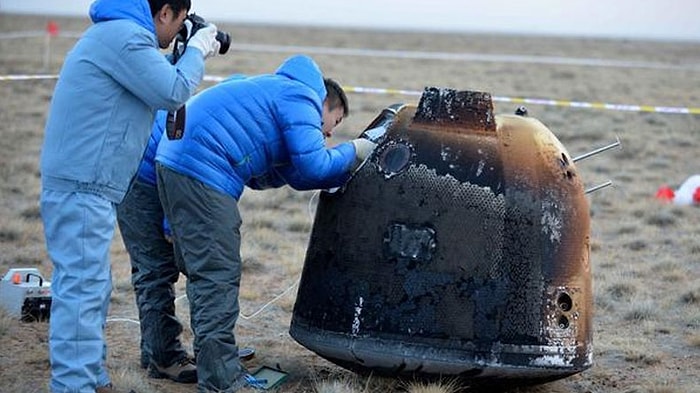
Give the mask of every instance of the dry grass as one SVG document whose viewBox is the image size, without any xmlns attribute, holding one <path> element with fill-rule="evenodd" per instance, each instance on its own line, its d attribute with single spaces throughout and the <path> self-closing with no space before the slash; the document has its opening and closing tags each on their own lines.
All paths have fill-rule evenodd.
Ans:
<svg viewBox="0 0 700 393">
<path fill-rule="evenodd" d="M 0 337 L 7 335 L 11 328 L 11 327 L 16 325 L 16 320 L 7 314 L 4 309 L 0 308 Z"/>
<path fill-rule="evenodd" d="M 438 384 L 433 383 L 415 382 L 410 382 L 405 384 L 405 389 L 406 393 L 456 393 L 460 391 L 461 387 L 460 383 L 456 380 L 445 379 L 445 381 Z"/>
<path fill-rule="evenodd" d="M 574 156 L 620 139 L 623 147 L 580 163 L 577 168 L 588 187 L 613 179 L 614 186 L 589 195 L 592 219 L 591 257 L 594 286 L 594 367 L 582 373 L 547 385 L 511 388 L 510 393 L 698 393 L 700 377 L 700 208 L 662 205 L 652 197 L 660 185 L 678 186 L 687 176 L 698 173 L 697 154 L 700 149 L 700 116 L 592 110 L 529 105 L 530 114 L 545 122 Z M 359 393 L 447 393 L 478 390 L 446 380 L 431 384 L 357 375 L 331 364 L 298 344 L 287 333 L 317 198 L 313 192 L 298 192 L 284 188 L 262 192 L 246 191 L 240 204 L 243 223 L 241 311 L 236 333 L 241 345 L 256 347 L 257 355 L 245 365 L 251 369 L 261 365 L 278 366 L 290 374 L 278 392 Z M 496 96 L 531 97 L 679 107 L 696 106 L 700 99 L 700 71 L 688 69 L 682 70 L 402 59 L 322 55 L 314 56 L 326 73 L 347 85 L 420 90 L 426 85 L 487 91 Z M 679 65 L 700 65 L 700 44 L 494 36 L 425 34 L 220 25 L 232 34 L 235 43 L 514 54 L 645 61 Z M 46 254 L 38 208 L 39 183 L 38 160 L 46 114 L 55 80 L 15 82 L 0 81 L 0 274 L 15 266 L 35 266 L 48 277 L 53 269 Z M 138 366 L 138 329 L 127 256 L 117 232 L 112 249 L 114 288 L 107 332 L 109 351 L 108 365 L 116 384 L 147 393 L 193 393 L 196 388 L 148 378 Z M 45 393 L 48 379 L 47 323 L 23 324 L 0 313 L 0 392 Z M 43 37 L 0 41 L 0 74 L 56 73 L 74 39 L 58 37 L 52 41 L 52 59 L 44 69 Z M 415 97 L 351 94 L 351 116 L 342 124 L 335 140 L 342 141 L 355 136 L 385 107 L 396 102 L 414 102 Z M 207 74 L 224 76 L 234 72 L 252 74 L 272 71 L 289 54 L 233 52 L 208 62 Z M 41 29 L 47 18 L 0 15 L 0 32 Z M 177 313 L 183 322 L 189 319 L 184 276 L 177 284 Z M 64 31 L 81 31 L 88 22 L 81 19 L 58 19 Z M 516 104 L 496 103 L 496 113 L 512 112 Z M 187 328 L 182 339 L 190 346 L 193 334 Z"/>
</svg>

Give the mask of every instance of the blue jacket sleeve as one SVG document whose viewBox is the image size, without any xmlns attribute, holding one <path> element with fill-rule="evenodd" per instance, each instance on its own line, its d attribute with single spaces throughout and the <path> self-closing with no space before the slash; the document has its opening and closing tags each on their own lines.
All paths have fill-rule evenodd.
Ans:
<svg viewBox="0 0 700 393">
<path fill-rule="evenodd" d="M 152 108 L 161 109 L 172 111 L 178 109 L 192 95 L 203 78 L 204 70 L 204 60 L 200 52 L 196 50 L 185 51 L 176 65 L 170 64 L 166 57 L 153 47 L 146 36 L 141 40 L 136 39 L 131 40 L 121 47 L 117 62 L 113 65 L 110 75 L 128 90 Z"/>
</svg>

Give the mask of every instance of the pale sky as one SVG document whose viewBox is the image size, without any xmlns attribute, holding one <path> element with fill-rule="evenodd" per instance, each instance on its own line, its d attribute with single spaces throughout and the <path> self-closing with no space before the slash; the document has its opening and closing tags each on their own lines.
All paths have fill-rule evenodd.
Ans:
<svg viewBox="0 0 700 393">
<path fill-rule="evenodd" d="M 700 0 L 511 0 L 490 0 L 477 2 L 466 0 L 355 0 L 349 1 L 327 0 L 192 0 L 193 11 L 212 21 L 270 23 L 330 26 L 451 31 L 465 31 L 599 37 L 700 41 Z M 0 12 L 23 12 L 74 15 L 86 15 L 91 0 L 0 0 Z"/>
</svg>

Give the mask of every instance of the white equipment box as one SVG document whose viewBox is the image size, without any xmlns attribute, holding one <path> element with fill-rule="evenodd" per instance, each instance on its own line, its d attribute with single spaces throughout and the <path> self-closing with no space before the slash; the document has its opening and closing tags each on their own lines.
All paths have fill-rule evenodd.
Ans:
<svg viewBox="0 0 700 393">
<path fill-rule="evenodd" d="M 11 268 L 0 281 L 0 307 L 4 308 L 9 315 L 18 318 L 26 322 L 48 320 L 50 316 L 51 300 L 51 293 L 50 282 L 46 280 L 36 268 Z"/>
</svg>

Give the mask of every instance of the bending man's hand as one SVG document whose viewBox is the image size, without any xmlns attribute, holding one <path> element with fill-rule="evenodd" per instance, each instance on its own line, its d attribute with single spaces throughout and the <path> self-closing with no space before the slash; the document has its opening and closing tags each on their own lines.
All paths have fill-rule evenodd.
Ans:
<svg viewBox="0 0 700 393">
<path fill-rule="evenodd" d="M 220 43 L 216 40 L 217 28 L 213 23 L 209 23 L 207 26 L 200 29 L 191 37 L 187 44 L 188 47 L 192 47 L 198 49 L 203 55 L 205 59 L 217 55 L 220 48 Z"/>
<path fill-rule="evenodd" d="M 355 148 L 356 155 L 355 156 L 355 162 L 353 168 L 353 170 L 357 169 L 367 158 L 373 151 L 376 148 L 377 144 L 367 139 L 363 138 L 358 138 L 351 141 L 351 142 Z"/>
</svg>

